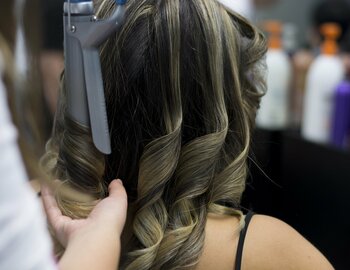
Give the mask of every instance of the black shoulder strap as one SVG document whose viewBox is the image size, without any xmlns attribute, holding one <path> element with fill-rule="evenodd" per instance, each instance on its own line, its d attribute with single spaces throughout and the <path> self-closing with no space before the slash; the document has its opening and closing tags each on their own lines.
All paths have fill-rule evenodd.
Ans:
<svg viewBox="0 0 350 270">
<path fill-rule="evenodd" d="M 240 270 L 241 268 L 242 259 L 244 243 L 248 227 L 251 220 L 254 214 L 253 212 L 250 212 L 246 215 L 245 220 L 245 225 L 243 229 L 241 230 L 237 250 L 235 264 L 235 270 Z"/>
</svg>

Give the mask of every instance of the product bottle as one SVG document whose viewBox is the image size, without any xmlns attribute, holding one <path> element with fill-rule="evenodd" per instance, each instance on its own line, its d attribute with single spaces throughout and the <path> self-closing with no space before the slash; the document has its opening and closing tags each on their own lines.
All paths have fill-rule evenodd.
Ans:
<svg viewBox="0 0 350 270">
<path fill-rule="evenodd" d="M 289 103 L 288 101 L 292 69 L 289 57 L 286 52 L 283 51 L 281 38 L 282 30 L 282 23 L 270 21 L 265 24 L 265 28 L 269 35 L 269 48 L 266 59 L 267 69 L 268 67 L 267 84 L 267 93 L 262 99 L 261 106 L 258 112 L 257 119 L 257 126 L 264 129 L 271 130 L 282 130 L 288 127 L 289 121 Z"/>
<path fill-rule="evenodd" d="M 317 143 L 329 143 L 330 139 L 331 123 L 334 106 L 334 96 L 337 85 L 341 82 L 344 77 L 345 71 L 344 66 L 340 58 L 337 54 L 338 50 L 338 46 L 336 42 L 341 33 L 340 27 L 336 24 L 332 23 L 327 23 L 322 26 L 321 31 L 323 34 L 325 39 L 321 49 L 321 55 L 317 57 L 313 64 L 311 66 L 307 77 L 306 92 L 304 103 L 304 110 L 302 122 L 302 127 L 301 131 L 304 138 Z"/>
<path fill-rule="evenodd" d="M 305 49 L 300 49 L 294 54 L 292 58 L 293 68 L 293 78 L 291 96 L 290 100 L 291 102 L 291 125 L 295 130 L 300 130 L 303 114 L 303 106 L 305 94 L 306 83 L 307 75 L 311 65 L 314 60 L 314 54 L 311 50 Z"/>
<path fill-rule="evenodd" d="M 333 119 L 331 136 L 331 140 L 332 144 L 338 147 L 342 148 L 346 148 L 350 146 L 350 87 L 350 81 L 348 80 L 342 82 L 337 88 L 335 96 L 335 105 Z"/>
</svg>

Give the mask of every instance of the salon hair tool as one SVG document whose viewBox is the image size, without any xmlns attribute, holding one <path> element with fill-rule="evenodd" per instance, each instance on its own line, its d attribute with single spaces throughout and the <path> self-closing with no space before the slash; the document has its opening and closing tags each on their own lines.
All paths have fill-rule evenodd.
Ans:
<svg viewBox="0 0 350 270">
<path fill-rule="evenodd" d="M 65 0 L 64 7 L 64 42 L 65 64 L 65 72 L 67 95 L 67 109 L 69 116 L 80 124 L 91 128 L 91 131 L 94 144 L 98 150 L 104 154 L 111 154 L 111 147 L 104 91 L 99 52 L 99 46 L 109 38 L 120 26 L 123 22 L 125 13 L 125 6 L 126 0 L 116 0 L 116 8 L 114 12 L 108 19 L 100 20 L 95 17 L 93 1 L 89 0 Z"/>
</svg>

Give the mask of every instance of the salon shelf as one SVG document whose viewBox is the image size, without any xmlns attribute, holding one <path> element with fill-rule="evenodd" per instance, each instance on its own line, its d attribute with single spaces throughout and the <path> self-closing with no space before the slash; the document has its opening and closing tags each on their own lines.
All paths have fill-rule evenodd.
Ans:
<svg viewBox="0 0 350 270">
<path fill-rule="evenodd" d="M 282 132 L 273 132 L 257 130 L 253 142 L 253 154 L 259 165 L 271 179 L 266 176 L 251 161 L 251 176 L 248 182 L 247 190 L 244 196 L 243 205 L 260 213 L 276 216 L 289 223 L 320 249 L 330 260 L 337 269 L 350 269 L 350 157 L 350 153 L 327 146 L 315 144 L 304 140 L 295 132 L 290 131 Z"/>
</svg>

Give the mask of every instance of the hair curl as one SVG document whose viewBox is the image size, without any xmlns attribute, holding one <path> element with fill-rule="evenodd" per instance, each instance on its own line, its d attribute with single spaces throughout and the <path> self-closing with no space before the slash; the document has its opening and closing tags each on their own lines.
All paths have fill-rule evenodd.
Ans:
<svg viewBox="0 0 350 270">
<path fill-rule="evenodd" d="M 214 0 L 129 0 L 127 6 L 126 21 L 118 33 L 103 45 L 101 56 L 108 115 L 112 144 L 112 155 L 104 157 L 94 148 L 88 129 L 79 125 L 67 115 L 65 108 L 65 90 L 63 86 L 53 136 L 48 145 L 45 160 L 52 175 L 96 199 L 104 198 L 108 182 L 117 176 L 123 179 L 130 200 L 129 219 L 131 231 L 125 230 L 127 242 L 123 252 L 122 269 L 182 269 L 194 267 L 198 263 L 204 244 L 204 231 L 208 213 L 242 216 L 239 205 L 245 185 L 251 130 L 254 125 L 256 112 L 265 89 L 260 62 L 266 52 L 266 43 L 262 34 L 239 14 L 231 13 Z M 74 217 L 85 217 L 92 207 L 75 201 L 63 201 L 58 198 L 64 213 Z M 99 3 L 99 17 L 107 16 L 114 8 L 114 1 L 105 1 Z"/>
</svg>

